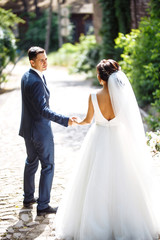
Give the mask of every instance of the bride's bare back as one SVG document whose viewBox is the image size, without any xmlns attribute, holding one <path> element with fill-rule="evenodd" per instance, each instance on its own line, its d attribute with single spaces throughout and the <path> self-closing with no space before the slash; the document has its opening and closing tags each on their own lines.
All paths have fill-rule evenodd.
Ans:
<svg viewBox="0 0 160 240">
<path fill-rule="evenodd" d="M 116 117 L 115 116 L 113 110 L 110 98 L 107 87 L 104 88 L 96 94 L 97 98 L 97 103 L 98 101 L 99 108 L 104 118 L 108 120 L 109 121 Z M 87 114 L 84 120 L 78 123 L 80 125 L 90 124 L 93 118 L 94 112 L 93 103 L 92 105 L 91 94 L 89 97 L 89 101 L 88 110 Z"/>
<path fill-rule="evenodd" d="M 119 64 L 115 61 L 111 59 L 105 60 L 107 59 L 103 59 L 97 66 L 97 78 L 101 86 L 102 84 L 103 88 L 103 89 L 99 91 L 96 95 L 97 96 L 97 100 L 99 107 L 100 110 L 104 118 L 109 121 L 116 117 L 115 116 L 112 106 L 108 88 L 108 80 L 110 75 L 115 72 L 119 70 L 120 68 Z M 91 94 L 89 97 L 89 101 L 88 110 L 87 114 L 84 120 L 78 123 L 80 125 L 88 124 L 92 121 L 94 113 L 94 110 L 91 98 Z"/>
<path fill-rule="evenodd" d="M 115 117 L 112 106 L 110 98 L 109 93 L 103 89 L 97 93 L 97 99 L 100 110 L 104 118 L 108 120 L 108 121 L 114 119 L 112 118 L 116 118 Z"/>
</svg>

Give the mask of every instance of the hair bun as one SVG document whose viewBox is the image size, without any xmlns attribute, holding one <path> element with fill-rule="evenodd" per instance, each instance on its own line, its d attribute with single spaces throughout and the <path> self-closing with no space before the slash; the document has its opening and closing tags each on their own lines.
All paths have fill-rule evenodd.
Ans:
<svg viewBox="0 0 160 240">
<path fill-rule="evenodd" d="M 108 81 L 109 76 L 113 73 L 119 70 L 120 70 L 120 66 L 119 65 L 115 60 L 109 59 L 108 60 L 104 59 L 102 60 L 101 60 L 99 64 L 97 66 L 97 70 L 99 74 L 101 79 L 105 81 Z"/>
</svg>

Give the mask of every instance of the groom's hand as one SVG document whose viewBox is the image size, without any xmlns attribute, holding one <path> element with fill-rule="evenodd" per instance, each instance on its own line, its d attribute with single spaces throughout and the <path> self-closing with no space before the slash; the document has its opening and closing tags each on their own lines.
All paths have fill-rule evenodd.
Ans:
<svg viewBox="0 0 160 240">
<path fill-rule="evenodd" d="M 73 118 L 69 118 L 68 125 L 69 126 L 74 126 L 78 124 L 74 121 L 76 121 L 78 119 L 75 117 L 71 117 Z"/>
</svg>

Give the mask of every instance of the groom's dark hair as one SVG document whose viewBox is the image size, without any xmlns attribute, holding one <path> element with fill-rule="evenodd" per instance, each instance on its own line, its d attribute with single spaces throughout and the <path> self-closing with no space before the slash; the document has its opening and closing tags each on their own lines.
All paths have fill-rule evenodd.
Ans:
<svg viewBox="0 0 160 240">
<path fill-rule="evenodd" d="M 29 48 L 28 53 L 29 60 L 34 60 L 37 56 L 38 54 L 46 52 L 44 51 L 46 50 L 42 48 L 37 46 L 33 46 Z"/>
</svg>

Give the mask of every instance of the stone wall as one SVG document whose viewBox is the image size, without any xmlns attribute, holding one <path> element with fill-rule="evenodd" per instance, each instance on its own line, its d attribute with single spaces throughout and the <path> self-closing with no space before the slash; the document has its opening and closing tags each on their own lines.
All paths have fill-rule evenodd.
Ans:
<svg viewBox="0 0 160 240">
<path fill-rule="evenodd" d="M 131 11 L 131 28 L 133 29 L 138 28 L 138 25 L 140 21 L 141 17 L 143 17 L 147 15 L 147 13 L 146 9 L 148 8 L 148 2 L 149 4 L 150 0 L 131 0 L 131 7 L 130 5 Z"/>
</svg>

